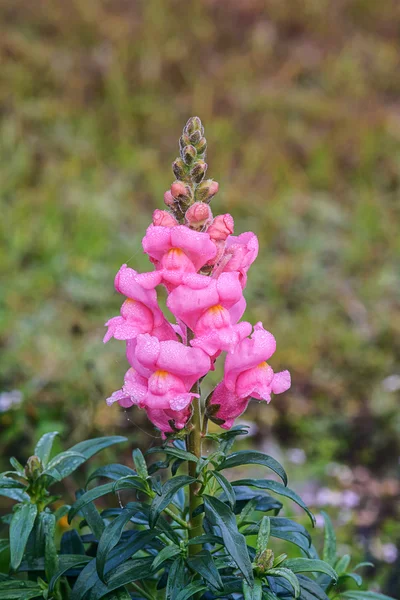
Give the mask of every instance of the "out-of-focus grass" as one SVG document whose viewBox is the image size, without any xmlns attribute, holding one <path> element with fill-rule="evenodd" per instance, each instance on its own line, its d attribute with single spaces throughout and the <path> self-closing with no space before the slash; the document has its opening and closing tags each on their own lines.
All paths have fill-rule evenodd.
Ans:
<svg viewBox="0 0 400 600">
<path fill-rule="evenodd" d="M 400 3 L 388 0 L 384 8 L 373 0 L 249 0 L 161 1 L 96 0 L 52 2 L 3 0 L 0 6 L 1 37 L 0 104 L 1 297 L 0 302 L 0 391 L 18 389 L 24 393 L 24 408 L 0 414 L 4 453 L 23 451 L 41 431 L 59 427 L 72 441 L 94 433 L 130 429 L 138 439 L 147 425 L 141 413 L 124 414 L 104 406 L 104 397 L 119 386 L 125 369 L 122 343 L 101 344 L 103 322 L 118 311 L 120 302 L 112 287 L 113 275 L 124 261 L 138 269 L 149 268 L 139 243 L 153 209 L 162 206 L 162 196 L 172 180 L 170 164 L 176 156 L 179 132 L 189 115 L 198 114 L 204 121 L 209 145 L 209 174 L 220 182 L 221 191 L 213 202 L 214 212 L 232 212 L 238 233 L 252 228 L 260 238 L 261 254 L 248 279 L 248 319 L 261 320 L 275 333 L 279 346 L 272 366 L 289 368 L 294 382 L 291 392 L 276 398 L 269 407 L 255 405 L 250 416 L 258 423 L 261 437 L 272 430 L 284 445 L 302 446 L 315 466 L 333 460 L 365 465 L 379 475 L 392 472 L 400 452 L 399 382 L 389 376 L 400 375 L 399 230 L 400 55 L 399 50 Z"/>
</svg>

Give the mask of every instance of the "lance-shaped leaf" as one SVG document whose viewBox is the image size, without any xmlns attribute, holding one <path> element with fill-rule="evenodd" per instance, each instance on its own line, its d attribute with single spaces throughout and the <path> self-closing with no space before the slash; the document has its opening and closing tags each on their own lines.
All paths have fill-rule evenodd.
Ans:
<svg viewBox="0 0 400 600">
<path fill-rule="evenodd" d="M 10 525 L 10 565 L 12 570 L 17 570 L 22 560 L 26 545 L 30 534 L 33 528 L 37 512 L 37 506 L 33 504 L 28 503 L 17 507 L 12 517 Z"/>
<path fill-rule="evenodd" d="M 344 554 L 336 563 L 335 568 L 336 572 L 340 575 L 345 573 L 347 570 L 351 560 L 351 558 L 349 554 Z"/>
<path fill-rule="evenodd" d="M 47 580 L 50 580 L 59 567 L 59 561 L 55 544 L 55 534 L 56 520 L 54 514 L 47 512 L 41 512 L 40 517 L 42 524 L 44 537 L 45 553 L 45 569 Z"/>
<path fill-rule="evenodd" d="M 153 558 L 151 557 L 146 557 L 142 558 L 138 558 L 127 561 L 123 564 L 112 571 L 107 581 L 106 592 L 92 595 L 98 600 L 105 597 L 108 591 L 112 591 L 137 580 L 148 578 L 151 573 L 151 565 Z M 102 590 L 102 586 L 98 587 Z M 96 583 L 96 589 L 98 586 Z"/>
<path fill-rule="evenodd" d="M 290 570 L 295 573 L 314 572 L 318 572 L 323 573 L 331 577 L 335 581 L 337 581 L 337 575 L 334 569 L 327 563 L 321 560 L 302 558 L 291 559 L 285 560 L 282 566 Z"/>
<path fill-rule="evenodd" d="M 211 525 L 218 527 L 223 538 L 226 549 L 250 585 L 253 585 L 253 575 L 252 568 L 244 536 L 238 530 L 235 516 L 231 509 L 224 503 L 218 499 L 205 494 L 204 500 L 206 516 Z"/>
<path fill-rule="evenodd" d="M 262 584 L 260 579 L 256 578 L 254 581 L 254 585 L 250 586 L 246 581 L 243 581 L 243 590 L 244 600 L 261 600 L 263 595 Z"/>
<path fill-rule="evenodd" d="M 48 463 L 50 456 L 55 437 L 60 434 L 56 432 L 50 432 L 43 435 L 37 443 L 34 451 L 34 455 L 38 456 L 41 460 L 44 467 L 46 467 Z"/>
<path fill-rule="evenodd" d="M 102 581 L 105 581 L 104 575 L 105 565 L 110 552 L 118 543 L 121 538 L 125 525 L 130 521 L 131 517 L 135 515 L 138 511 L 137 503 L 128 503 L 121 513 L 116 519 L 106 526 L 100 539 L 97 551 L 96 562 L 97 573 Z M 148 531 L 138 532 L 148 534 Z M 147 544 L 148 537 L 147 535 L 145 542 Z M 137 548 L 140 549 L 140 543 Z M 154 532 L 154 536 L 158 533 Z"/>
<path fill-rule="evenodd" d="M 194 462 L 199 462 L 197 456 L 185 450 L 178 448 L 174 446 L 167 446 L 163 447 L 154 447 L 149 449 L 146 453 L 147 454 L 160 453 L 164 453 L 168 456 L 174 457 L 185 461 Z"/>
<path fill-rule="evenodd" d="M 286 486 L 287 482 L 287 476 L 285 471 L 278 461 L 273 458 L 272 457 L 261 452 L 247 450 L 234 453 L 230 455 L 218 466 L 218 470 L 220 470 L 248 464 L 255 464 L 267 467 L 278 475 Z"/>
<path fill-rule="evenodd" d="M 72 506 L 68 514 L 68 522 L 70 523 L 79 511 L 88 504 L 101 497 L 105 495 L 114 491 L 114 483 L 109 483 L 97 487 L 90 490 L 80 496 L 77 500 Z"/>
<path fill-rule="evenodd" d="M 72 555 L 76 556 L 81 555 L 85 555 L 85 548 L 82 541 L 80 536 L 75 529 L 72 529 L 63 533 L 60 544 L 60 551 L 62 555 Z"/>
<path fill-rule="evenodd" d="M 257 538 L 257 554 L 260 554 L 266 550 L 268 546 L 270 536 L 270 532 L 271 528 L 270 519 L 268 516 L 264 516 L 261 522 L 260 527 Z"/>
<path fill-rule="evenodd" d="M 235 493 L 230 482 L 219 472 L 214 470 L 215 471 L 211 471 L 212 475 L 217 480 L 227 499 L 232 509 L 235 507 L 236 499 Z"/>
<path fill-rule="evenodd" d="M 187 600 L 192 597 L 196 594 L 201 592 L 207 589 L 207 587 L 203 584 L 197 582 L 193 582 L 188 585 L 186 585 L 184 589 L 177 595 L 176 600 Z"/>
<path fill-rule="evenodd" d="M 325 524 L 324 533 L 324 541 L 323 556 L 323 560 L 333 566 L 335 564 L 336 556 L 336 535 L 331 521 L 329 516 L 323 511 L 321 511 L 321 515 L 323 516 Z"/>
<path fill-rule="evenodd" d="M 50 461 L 40 477 L 43 478 L 46 476 L 50 477 L 55 481 L 60 481 L 72 473 L 88 459 L 82 454 L 75 451 L 68 451 L 61 453 L 55 457 Z"/>
<path fill-rule="evenodd" d="M 35 582 L 18 580 L 9 578 L 5 579 L 0 579 L 0 598 L 3 600 L 30 600 L 34 598 L 42 597 L 42 588 Z"/>
<path fill-rule="evenodd" d="M 386 595 L 380 593 L 368 591 L 346 591 L 340 593 L 340 599 L 357 600 L 394 600 L 394 599 Z"/>
<path fill-rule="evenodd" d="M 289 582 L 293 589 L 295 599 L 299 597 L 301 591 L 299 582 L 296 576 L 293 572 L 288 569 L 282 568 L 272 568 L 267 571 L 267 576 L 281 577 L 285 579 Z"/>
<path fill-rule="evenodd" d="M 259 489 L 266 489 L 285 497 L 289 498 L 301 507 L 308 515 L 313 525 L 315 525 L 315 519 L 313 514 L 305 504 L 303 501 L 294 491 L 278 482 L 273 480 L 247 479 L 243 479 L 232 482 L 232 486 L 250 486 L 255 487 Z"/>
<path fill-rule="evenodd" d="M 178 557 L 172 564 L 170 568 L 167 581 L 166 592 L 166 598 L 175 599 L 181 590 L 184 589 L 187 583 L 185 575 L 185 563 L 182 557 Z"/>
<path fill-rule="evenodd" d="M 95 478 L 107 478 L 113 480 L 117 480 L 124 477 L 131 476 L 136 476 L 137 474 L 134 470 L 124 465 L 120 464 L 109 464 L 94 471 L 89 477 L 87 481 L 86 486 Z"/>
<path fill-rule="evenodd" d="M 223 584 L 219 573 L 214 563 L 213 558 L 211 554 L 208 550 L 202 550 L 201 552 L 195 555 L 191 558 L 189 558 L 187 562 L 191 569 L 202 576 L 212 587 L 218 590 L 223 590 Z"/>
<path fill-rule="evenodd" d="M 142 453 L 140 449 L 137 448 L 132 451 L 132 456 L 137 473 L 142 479 L 147 479 L 148 475 L 148 471 L 146 462 Z"/>
<path fill-rule="evenodd" d="M 172 478 L 163 485 L 161 495 L 158 495 L 154 498 L 150 508 L 149 521 L 150 527 L 154 527 L 160 514 L 172 501 L 176 493 L 183 487 L 195 482 L 196 478 L 184 475 L 183 475 Z"/>
<path fill-rule="evenodd" d="M 115 444 L 127 441 L 127 438 L 122 436 L 106 436 L 83 441 L 77 444 L 70 448 L 69 451 L 77 452 L 84 455 L 88 459 L 94 455 L 102 450 Z"/>
<path fill-rule="evenodd" d="M 171 559 L 177 555 L 181 553 L 182 549 L 175 545 L 168 545 L 162 549 L 154 559 L 152 566 L 152 571 L 157 571 L 161 566 L 165 562 Z"/>
<path fill-rule="evenodd" d="M 92 558 L 87 556 L 81 555 L 75 555 L 71 554 L 69 555 L 60 555 L 59 560 L 59 564 L 58 568 L 53 575 L 50 581 L 49 588 L 49 592 L 52 593 L 55 585 L 60 578 L 71 569 L 84 566 L 92 560 Z"/>
<path fill-rule="evenodd" d="M 24 489 L 27 487 L 23 483 L 15 479 L 6 476 L 2 476 L 1 478 L 0 476 L 0 489 Z"/>
</svg>

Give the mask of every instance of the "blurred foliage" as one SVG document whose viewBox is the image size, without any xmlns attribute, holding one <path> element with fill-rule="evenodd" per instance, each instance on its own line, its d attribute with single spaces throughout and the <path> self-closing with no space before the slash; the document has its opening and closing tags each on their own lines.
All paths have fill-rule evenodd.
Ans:
<svg viewBox="0 0 400 600">
<path fill-rule="evenodd" d="M 120 301 L 112 286 L 114 273 L 124 261 L 139 270 L 150 268 L 139 246 L 145 228 L 173 178 L 169 166 L 177 153 L 177 139 L 188 116 L 198 113 L 205 124 L 209 148 L 209 175 L 219 181 L 221 191 L 213 202 L 214 213 L 232 212 L 238 233 L 252 228 L 260 238 L 261 254 L 248 279 L 248 319 L 262 321 L 277 337 L 278 349 L 272 367 L 291 369 L 293 389 L 267 407 L 254 404 L 248 416 L 257 423 L 259 444 L 270 433 L 285 447 L 304 447 L 312 473 L 299 467 L 298 477 L 324 477 L 321 466 L 330 461 L 365 467 L 378 483 L 393 477 L 400 451 L 399 375 L 400 339 L 399 262 L 400 183 L 399 48 L 400 6 L 398 0 L 386 0 L 384 9 L 374 0 L 203 0 L 189 3 L 182 0 L 64 0 L 60 2 L 3 0 L 0 6 L 2 68 L 0 72 L 0 269 L 3 281 L 0 299 L 0 393 L 18 389 L 24 402 L 0 413 L 2 455 L 21 455 L 39 434 L 57 428 L 72 443 L 94 434 L 128 432 L 145 447 L 153 435 L 140 411 L 127 414 L 106 407 L 103 399 L 119 386 L 126 367 L 121 344 L 101 345 L 104 321 L 118 312 Z M 396 491 L 374 528 L 392 515 Z"/>
</svg>

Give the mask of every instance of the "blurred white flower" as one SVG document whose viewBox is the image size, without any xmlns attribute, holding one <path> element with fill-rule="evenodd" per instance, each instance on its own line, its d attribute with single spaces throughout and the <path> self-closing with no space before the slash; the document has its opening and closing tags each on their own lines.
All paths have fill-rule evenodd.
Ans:
<svg viewBox="0 0 400 600">
<path fill-rule="evenodd" d="M 4 391 L 5 392 L 0 393 L 0 413 L 5 412 L 9 410 L 13 407 L 19 406 L 23 399 L 23 395 L 21 391 L 17 390 L 13 390 L 8 392 Z"/>
<path fill-rule="evenodd" d="M 287 455 L 288 459 L 291 463 L 301 465 L 305 463 L 306 459 L 306 455 L 303 449 L 298 448 L 287 449 Z"/>
<path fill-rule="evenodd" d="M 386 392 L 394 392 L 400 390 L 400 375 L 396 374 L 394 374 L 387 377 L 382 381 L 382 385 Z"/>
</svg>

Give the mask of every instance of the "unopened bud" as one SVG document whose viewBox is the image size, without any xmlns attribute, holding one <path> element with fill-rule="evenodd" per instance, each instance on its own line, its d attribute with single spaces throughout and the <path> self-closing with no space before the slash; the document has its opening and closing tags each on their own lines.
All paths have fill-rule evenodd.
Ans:
<svg viewBox="0 0 400 600">
<path fill-rule="evenodd" d="M 232 234 L 234 230 L 234 221 L 232 216 L 228 213 L 223 215 L 219 215 L 215 217 L 211 225 L 208 227 L 207 232 L 214 241 L 222 241 L 226 240 L 228 236 Z"/>
<path fill-rule="evenodd" d="M 27 478 L 31 480 L 36 480 L 43 471 L 42 463 L 39 457 L 34 455 L 29 458 L 26 464 L 25 469 L 25 473 Z"/>
<path fill-rule="evenodd" d="M 191 171 L 190 173 L 192 180 L 196 183 L 200 183 L 203 179 L 207 170 L 207 166 L 208 166 L 204 161 L 200 160 L 195 164 L 195 165 Z"/>
<path fill-rule="evenodd" d="M 187 195 L 187 188 L 185 184 L 180 181 L 176 181 L 171 185 L 170 189 L 172 196 L 175 198 L 183 197 Z"/>
<path fill-rule="evenodd" d="M 180 148 L 182 151 L 185 146 L 190 145 L 190 140 L 189 135 L 188 135 L 184 132 L 180 138 L 179 142 Z"/>
<path fill-rule="evenodd" d="M 195 192 L 196 200 L 206 202 L 210 202 L 214 195 L 218 192 L 219 184 L 211 179 L 204 181 L 197 187 Z"/>
<path fill-rule="evenodd" d="M 207 147 L 207 142 L 205 137 L 202 137 L 199 141 L 199 142 L 195 144 L 196 149 L 198 154 L 204 155 L 205 152 Z"/>
<path fill-rule="evenodd" d="M 197 155 L 197 152 L 194 146 L 190 145 L 189 145 L 184 148 L 182 153 L 184 162 L 188 165 L 191 165 L 194 161 Z"/>
<path fill-rule="evenodd" d="M 261 573 L 264 573 L 270 569 L 271 569 L 274 563 L 274 554 L 272 550 L 270 549 L 265 549 L 260 555 L 256 557 L 256 564 Z"/>
<path fill-rule="evenodd" d="M 199 143 L 202 138 L 202 136 L 201 131 L 197 130 L 190 135 L 190 142 L 195 145 Z"/>
<path fill-rule="evenodd" d="M 168 228 L 178 225 L 177 220 L 168 212 L 160 209 L 156 209 L 153 213 L 152 222 L 153 220 L 153 225 L 157 226 L 170 227 Z"/>
<path fill-rule="evenodd" d="M 176 178 L 182 180 L 185 176 L 185 165 L 182 159 L 178 158 L 173 162 L 172 167 L 173 171 Z"/>
<path fill-rule="evenodd" d="M 173 207 L 175 203 L 174 197 L 173 196 L 170 190 L 167 190 L 164 194 L 164 203 L 169 207 Z"/>
<path fill-rule="evenodd" d="M 211 210 L 208 204 L 201 202 L 196 202 L 190 206 L 185 215 L 186 224 L 192 229 L 201 230 L 208 226 L 211 222 L 213 217 Z"/>
<path fill-rule="evenodd" d="M 204 130 L 201 121 L 199 117 L 195 116 L 196 117 L 192 117 L 188 120 L 184 129 L 184 132 L 188 134 L 189 136 L 193 133 L 198 130 L 200 130 L 202 135 Z"/>
</svg>

